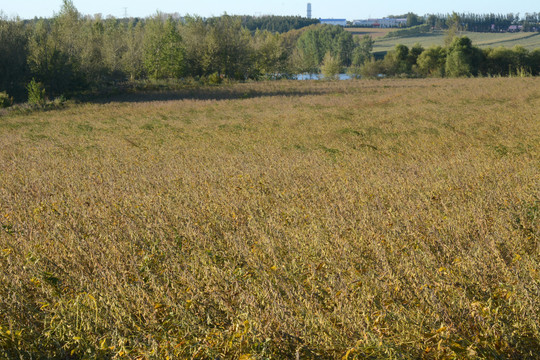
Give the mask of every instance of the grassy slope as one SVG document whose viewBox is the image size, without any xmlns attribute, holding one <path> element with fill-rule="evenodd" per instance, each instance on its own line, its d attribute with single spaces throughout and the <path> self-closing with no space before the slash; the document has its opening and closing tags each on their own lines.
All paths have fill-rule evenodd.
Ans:
<svg viewBox="0 0 540 360">
<path fill-rule="evenodd" d="M 0 357 L 53 357 L 134 358 L 237 358 L 250 353 L 253 358 L 349 358 L 433 358 L 470 357 L 535 358 L 540 351 L 540 257 L 539 236 L 540 79 L 506 79 L 420 80 L 325 82 L 274 82 L 205 90 L 204 99 L 79 105 L 62 110 L 0 117 Z"/>
<path fill-rule="evenodd" d="M 531 50 L 540 48 L 540 33 L 486 33 L 464 32 L 460 34 L 468 37 L 472 40 L 474 45 L 481 47 L 497 47 L 501 46 L 510 48 L 519 45 Z M 380 37 L 375 39 L 374 52 L 386 52 L 394 48 L 395 44 L 403 44 L 412 47 L 416 42 L 426 47 L 433 45 L 444 45 L 445 34 L 443 32 L 427 33 L 421 36 L 394 38 L 389 39 Z"/>
</svg>

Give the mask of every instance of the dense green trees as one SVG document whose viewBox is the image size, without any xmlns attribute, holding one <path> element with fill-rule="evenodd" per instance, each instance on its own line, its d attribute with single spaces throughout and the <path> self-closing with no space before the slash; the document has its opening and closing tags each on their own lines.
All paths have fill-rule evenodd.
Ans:
<svg viewBox="0 0 540 360">
<path fill-rule="evenodd" d="M 149 19 L 146 24 L 146 29 L 144 39 L 144 67 L 149 77 L 153 79 L 175 78 L 179 78 L 183 75 L 184 65 L 184 50 L 181 37 L 172 19 L 163 19 L 162 15 L 158 13 L 155 17 Z"/>
<path fill-rule="evenodd" d="M 526 76 L 531 75 L 536 76 L 540 74 L 540 49 L 531 52 L 521 46 L 517 46 L 511 49 L 501 47 L 496 49 L 488 48 L 483 50 L 474 46 L 468 37 L 454 37 L 447 47 L 433 46 L 424 50 L 418 43 L 410 49 L 404 45 L 398 45 L 381 60 L 368 62 L 361 67 L 360 72 L 363 76 L 372 77 L 381 75 L 392 76 L 421 77 L 425 76 L 436 77 L 501 76 L 515 75 Z"/>
<path fill-rule="evenodd" d="M 27 31 L 22 22 L 17 20 L 9 21 L 0 14 L 0 92 L 5 91 L 12 96 L 19 97 L 23 96 L 25 87 L 25 82 L 28 80 L 29 72 L 26 59 L 26 49 L 28 40 Z"/>
<path fill-rule="evenodd" d="M 225 78 L 238 80 L 289 77 L 296 73 L 298 68 L 305 67 L 302 61 L 294 62 L 299 48 L 297 43 L 304 30 L 291 30 L 314 24 L 319 21 L 295 17 L 259 17 L 223 16 L 207 19 L 197 17 L 175 18 L 160 13 L 145 19 L 120 19 L 81 15 L 70 0 L 64 0 L 60 10 L 52 19 L 38 19 L 26 21 L 9 20 L 0 13 L 0 90 L 20 101 L 27 97 L 27 85 L 31 79 L 43 84 L 48 98 L 71 94 L 90 89 L 97 89 L 114 84 L 118 81 L 134 81 L 138 79 L 192 78 L 205 80 L 211 77 L 215 82 Z M 349 63 L 352 50 L 355 45 L 350 34 L 345 34 L 342 29 L 325 28 L 321 37 L 323 49 L 309 71 L 318 72 L 325 52 L 328 48 Z"/>
<path fill-rule="evenodd" d="M 501 14 L 496 14 L 492 13 L 486 14 L 464 13 L 454 13 L 448 14 L 431 14 L 420 17 L 411 13 L 402 16 L 407 18 L 407 26 L 417 25 L 423 23 L 440 30 L 445 30 L 450 29 L 456 25 L 456 18 L 460 20 L 457 24 L 463 29 L 475 32 L 488 32 L 515 31 L 516 29 L 509 28 L 513 25 L 521 26 L 520 30 L 525 31 L 540 31 L 540 13 L 527 13 L 522 16 L 513 13 Z"/>
<path fill-rule="evenodd" d="M 60 11 L 52 19 L 9 20 L 0 14 L 0 92 L 5 100 L 2 104 L 9 104 L 12 95 L 19 101 L 26 100 L 28 83 L 33 79 L 44 86 L 45 96 L 51 99 L 62 95 L 67 96 L 89 90 L 98 90 L 114 86 L 119 82 L 153 79 L 192 79 L 206 83 L 217 83 L 227 79 L 267 79 L 290 78 L 300 73 L 322 73 L 328 78 L 345 69 L 354 77 L 405 76 L 496 76 L 540 74 L 540 50 L 530 52 L 522 47 L 479 50 L 468 38 L 449 35 L 447 46 L 424 49 L 418 44 L 410 48 L 399 44 L 382 60 L 374 61 L 372 53 L 374 41 L 370 36 L 356 37 L 341 27 L 317 24 L 280 33 L 285 28 L 295 28 L 308 23 L 299 18 L 222 16 L 208 19 L 189 16 L 181 18 L 159 13 L 144 19 L 120 19 L 81 15 L 70 0 L 64 0 Z M 445 18 L 445 26 L 455 28 L 462 25 L 462 16 L 454 13 L 451 18 Z M 423 27 L 436 26 L 441 18 L 431 15 Z M 413 14 L 408 14 L 411 24 L 421 22 L 421 18 Z M 272 28 L 270 24 L 283 24 L 283 29 Z M 536 18 L 529 16 L 531 25 Z"/>
<path fill-rule="evenodd" d="M 436 77 L 440 77 L 444 76 L 445 65 L 446 61 L 446 49 L 440 46 L 432 46 L 424 51 L 418 56 L 417 61 L 417 68 L 420 74 L 424 76 Z"/>
<path fill-rule="evenodd" d="M 482 61 L 483 52 L 479 48 L 473 47 L 472 42 L 469 38 L 464 36 L 462 37 L 455 37 L 450 45 L 448 49 L 445 67 L 446 76 L 453 77 L 476 76 L 479 71 L 479 66 Z"/>
<path fill-rule="evenodd" d="M 262 16 L 258 17 L 250 16 L 241 16 L 242 26 L 253 32 L 258 30 L 262 31 L 266 30 L 275 33 L 284 33 L 292 30 L 299 29 L 321 22 L 317 19 L 310 19 L 297 16 L 271 16 Z"/>
<path fill-rule="evenodd" d="M 298 40 L 297 47 L 299 55 L 297 61 L 299 72 L 315 72 L 321 65 L 326 54 L 330 53 L 331 56 L 340 60 L 342 66 L 350 66 L 352 62 L 354 49 L 359 45 L 354 41 L 351 33 L 346 31 L 341 27 L 328 25 L 313 26 L 304 31 Z"/>
</svg>

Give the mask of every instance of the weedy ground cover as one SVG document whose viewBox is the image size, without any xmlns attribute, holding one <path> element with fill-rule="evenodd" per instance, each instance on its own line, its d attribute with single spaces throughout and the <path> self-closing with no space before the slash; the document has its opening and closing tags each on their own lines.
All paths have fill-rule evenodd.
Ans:
<svg viewBox="0 0 540 360">
<path fill-rule="evenodd" d="M 5 115 L 0 118 L 0 357 L 30 359 L 42 358 L 151 359 L 197 358 L 404 359 L 491 358 L 536 359 L 540 351 L 540 250 L 539 246 L 540 190 L 540 79 L 534 78 L 312 82 L 280 82 L 244 84 L 195 92 L 147 95 L 108 103 L 71 105 L 61 110 Z"/>
</svg>

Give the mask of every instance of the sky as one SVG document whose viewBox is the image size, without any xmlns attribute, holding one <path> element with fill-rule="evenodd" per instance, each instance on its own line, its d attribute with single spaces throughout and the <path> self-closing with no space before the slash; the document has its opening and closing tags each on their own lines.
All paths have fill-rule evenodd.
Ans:
<svg viewBox="0 0 540 360">
<path fill-rule="evenodd" d="M 73 0 L 75 7 L 84 15 L 102 14 L 104 16 L 111 15 L 115 17 L 122 17 L 126 14 L 131 17 L 144 17 L 152 15 L 158 11 L 169 13 L 197 15 L 205 17 L 218 16 L 226 13 L 232 15 L 297 15 L 306 16 L 307 0 L 268 0 L 264 1 L 244 0 L 227 1 L 211 0 L 194 0 L 190 1 L 172 0 Z M 341 0 L 324 1 L 318 0 L 311 0 L 312 6 L 312 18 L 344 18 L 349 20 L 384 17 L 388 15 L 400 15 L 411 11 L 419 15 L 434 13 L 468 12 L 475 13 L 519 13 L 523 15 L 528 12 L 540 12 L 540 2 L 536 0 L 523 0 L 516 2 L 505 0 L 457 0 L 441 2 L 430 0 L 414 0 L 410 1 L 396 0 L 375 1 Z M 0 0 L 0 11 L 9 18 L 19 17 L 25 19 L 37 17 L 51 17 L 60 10 L 63 0 Z"/>
</svg>

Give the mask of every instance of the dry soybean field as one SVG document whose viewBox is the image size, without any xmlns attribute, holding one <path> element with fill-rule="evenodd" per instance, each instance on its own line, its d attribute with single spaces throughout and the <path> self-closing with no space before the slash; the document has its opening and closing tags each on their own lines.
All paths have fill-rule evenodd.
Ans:
<svg viewBox="0 0 540 360">
<path fill-rule="evenodd" d="M 277 81 L 192 89 L 175 92 L 131 95 L 47 111 L 14 111 L 0 115 L 0 358 L 33 359 L 538 359 L 540 348 L 540 78 L 483 78 L 461 79 L 314 81 Z"/>
</svg>

